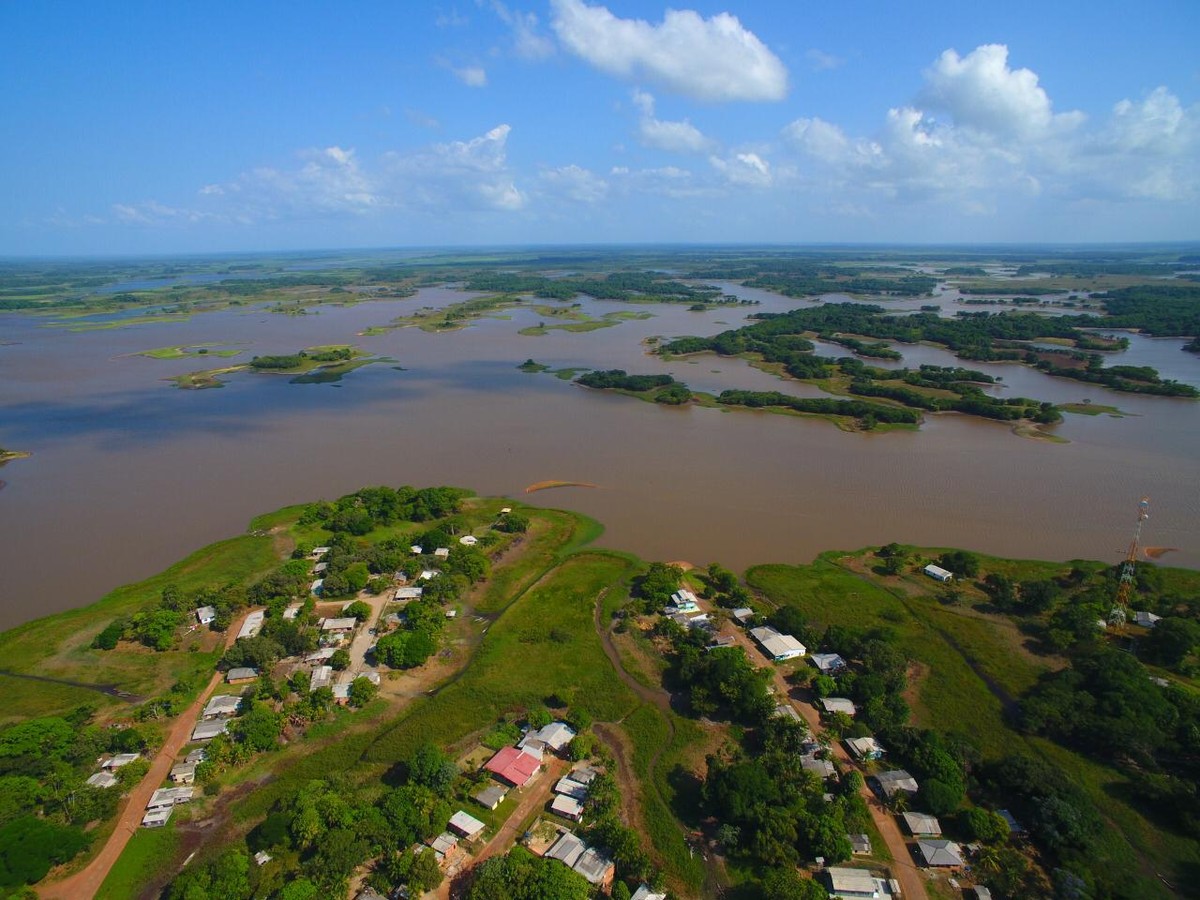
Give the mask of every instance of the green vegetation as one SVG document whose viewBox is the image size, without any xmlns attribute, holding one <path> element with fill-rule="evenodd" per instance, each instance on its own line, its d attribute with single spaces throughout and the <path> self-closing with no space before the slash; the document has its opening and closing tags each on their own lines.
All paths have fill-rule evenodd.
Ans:
<svg viewBox="0 0 1200 900">
<path fill-rule="evenodd" d="M 225 358 L 236 356 L 243 352 L 239 349 L 224 347 L 220 344 L 209 343 L 183 346 L 173 346 L 158 348 L 140 352 L 136 355 L 162 360 L 182 359 L 197 356 L 213 356 Z"/>
<path fill-rule="evenodd" d="M 174 828 L 158 828 L 154 829 L 138 829 L 133 835 L 96 895 L 96 900 L 125 900 L 138 895 L 147 885 L 163 881 L 170 872 L 180 841 L 180 833 Z"/>
</svg>

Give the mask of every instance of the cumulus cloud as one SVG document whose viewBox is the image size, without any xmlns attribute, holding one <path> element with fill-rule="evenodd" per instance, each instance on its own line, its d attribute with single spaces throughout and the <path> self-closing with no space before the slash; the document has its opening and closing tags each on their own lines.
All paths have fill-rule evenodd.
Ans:
<svg viewBox="0 0 1200 900">
<path fill-rule="evenodd" d="M 677 153 L 701 153 L 710 151 L 715 143 L 687 120 L 677 121 L 660 120 L 655 117 L 655 103 L 652 95 L 635 89 L 633 93 L 634 104 L 641 112 L 638 134 L 642 144 L 649 147 Z"/>
<path fill-rule="evenodd" d="M 544 193 L 556 198 L 563 198 L 582 204 L 596 204 L 606 199 L 609 193 L 609 185 L 606 180 L 585 168 L 574 164 L 542 171 L 539 181 Z"/>
<path fill-rule="evenodd" d="M 464 84 L 470 87 L 485 87 L 487 84 L 487 74 L 485 69 L 480 66 L 468 66 L 459 68 L 452 68 L 453 74 Z"/>
<path fill-rule="evenodd" d="M 709 161 L 713 168 L 732 184 L 747 187 L 766 187 L 772 184 L 773 176 L 770 164 L 758 154 L 753 152 L 735 154 L 727 158 L 712 156 Z"/>
<path fill-rule="evenodd" d="M 467 141 L 456 141 L 436 145 L 426 152 L 410 155 L 391 153 L 384 157 L 384 168 L 390 182 L 404 187 L 408 201 L 426 207 L 446 207 L 471 209 L 516 210 L 525 206 L 526 197 L 517 187 L 507 164 L 506 143 L 512 127 L 502 123 L 483 135 Z"/>
<path fill-rule="evenodd" d="M 667 10 L 661 23 L 655 25 L 643 20 L 619 18 L 603 6 L 592 6 L 581 0 L 552 0 L 553 14 L 552 27 L 565 48 L 602 71 L 624 77 L 643 77 L 670 91 L 707 102 L 782 100 L 787 93 L 787 71 L 780 59 L 733 15 L 724 12 L 707 19 L 692 10 Z"/>
<path fill-rule="evenodd" d="M 499 0 L 491 0 L 490 6 L 494 12 L 510 30 L 514 49 L 519 57 L 531 60 L 541 60 L 554 54 L 554 45 L 550 38 L 540 32 L 538 17 L 533 13 L 510 9 L 507 5 Z"/>
<path fill-rule="evenodd" d="M 1013 69 L 1008 66 L 1008 47 L 1001 44 L 981 45 L 962 58 L 954 49 L 947 49 L 925 73 L 926 84 L 918 100 L 926 108 L 948 111 L 957 124 L 995 135 L 1017 138 L 1035 137 L 1055 127 L 1065 129 L 1077 126 L 1083 118 L 1081 113 L 1054 114 L 1049 96 L 1040 85 L 1038 76 L 1028 68 Z"/>
</svg>

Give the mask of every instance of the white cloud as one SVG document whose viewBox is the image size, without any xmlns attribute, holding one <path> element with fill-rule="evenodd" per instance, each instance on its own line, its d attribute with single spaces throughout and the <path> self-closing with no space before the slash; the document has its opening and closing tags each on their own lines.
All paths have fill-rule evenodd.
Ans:
<svg viewBox="0 0 1200 900">
<path fill-rule="evenodd" d="M 784 128 L 784 136 L 794 145 L 806 153 L 820 160 L 832 163 L 844 160 L 850 148 L 850 141 L 840 127 L 818 118 L 802 118 L 794 121 Z"/>
<path fill-rule="evenodd" d="M 1038 76 L 1028 68 L 1011 69 L 1008 64 L 1008 47 L 1001 44 L 981 45 L 963 58 L 953 49 L 945 50 L 932 67 L 925 72 L 926 84 L 918 100 L 926 107 L 950 112 L 957 124 L 995 135 L 1016 138 L 1028 138 L 1042 135 L 1052 128 L 1069 129 L 1082 123 L 1081 113 L 1054 114 L 1049 96 L 1039 84 Z"/>
<path fill-rule="evenodd" d="M 736 153 L 728 158 L 713 156 L 708 159 L 713 168 L 732 184 L 749 187 L 767 187 L 773 183 L 773 176 L 770 164 L 755 152 Z"/>
<path fill-rule="evenodd" d="M 591 6 L 581 0 L 551 0 L 554 11 L 552 25 L 564 47 L 600 70 L 623 77 L 643 76 L 667 89 L 702 101 L 762 101 L 783 99 L 787 91 L 787 72 L 782 62 L 734 16 L 724 12 L 707 19 L 692 10 L 667 10 L 660 24 L 617 17 L 604 6 Z"/>
<path fill-rule="evenodd" d="M 592 205 L 605 200 L 609 193 L 609 183 L 589 170 L 573 164 L 544 171 L 540 177 L 540 183 L 545 193 L 553 197 L 561 197 L 580 203 Z"/>
<path fill-rule="evenodd" d="M 639 124 L 639 139 L 643 145 L 654 148 L 677 153 L 701 153 L 710 151 L 715 144 L 687 120 L 677 121 L 658 120 L 655 116 L 655 102 L 653 96 L 635 88 L 633 92 L 633 102 L 642 114 Z"/>
<path fill-rule="evenodd" d="M 542 60 L 554 54 L 554 44 L 549 38 L 540 32 L 538 18 L 535 13 L 512 10 L 500 0 L 491 0 L 490 6 L 498 17 L 508 26 L 511 32 L 514 50 L 519 57 L 530 60 Z"/>
<path fill-rule="evenodd" d="M 485 87 L 487 84 L 487 74 L 485 69 L 479 66 L 467 66 L 452 69 L 453 74 L 464 84 L 470 87 Z"/>
<path fill-rule="evenodd" d="M 429 208 L 512 211 L 523 208 L 527 198 L 517 187 L 507 164 L 506 143 L 512 127 L 502 123 L 481 136 L 468 140 L 435 145 L 426 152 L 410 155 L 391 153 L 384 156 L 384 170 L 389 184 L 404 190 L 407 203 Z"/>
<path fill-rule="evenodd" d="M 838 68 L 845 64 L 845 59 L 818 49 L 811 49 L 806 52 L 805 57 L 809 62 L 810 68 L 814 71 L 826 71 Z"/>
</svg>

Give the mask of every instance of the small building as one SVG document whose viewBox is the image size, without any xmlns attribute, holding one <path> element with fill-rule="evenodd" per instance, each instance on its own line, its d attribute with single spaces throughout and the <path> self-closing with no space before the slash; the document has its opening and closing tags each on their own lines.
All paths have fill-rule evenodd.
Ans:
<svg viewBox="0 0 1200 900">
<path fill-rule="evenodd" d="M 952 841 L 935 839 L 917 841 L 917 854 L 919 859 L 923 860 L 924 865 L 930 867 L 956 867 L 964 865 L 959 845 Z"/>
<path fill-rule="evenodd" d="M 265 851 L 258 851 L 253 857 L 254 862 L 260 867 L 271 861 L 273 857 Z"/>
<path fill-rule="evenodd" d="M 815 653 L 810 656 L 810 660 L 815 667 L 823 674 L 828 675 L 834 675 L 846 669 L 847 665 L 846 661 L 838 654 L 834 653 Z"/>
<path fill-rule="evenodd" d="M 671 599 L 676 605 L 681 607 L 685 604 L 696 606 L 698 603 L 698 598 L 690 589 L 683 588 L 671 595 Z"/>
<path fill-rule="evenodd" d="M 158 808 L 160 809 L 148 810 L 144 815 L 141 822 L 143 827 L 161 827 L 166 825 L 170 818 L 173 812 L 173 807 Z"/>
<path fill-rule="evenodd" d="M 351 682 L 342 682 L 331 686 L 333 699 L 336 704 L 344 706 L 349 704 Z"/>
<path fill-rule="evenodd" d="M 667 894 L 653 891 L 646 885 L 642 883 L 638 888 L 631 896 L 631 900 L 666 900 Z"/>
<path fill-rule="evenodd" d="M 889 798 L 901 792 L 915 794 L 919 791 L 919 786 L 916 780 L 905 770 L 893 770 L 876 775 L 875 779 L 884 795 Z"/>
<path fill-rule="evenodd" d="M 941 567 L 934 564 L 929 564 L 924 567 L 924 573 L 935 580 L 942 583 L 947 583 L 953 580 L 953 573 Z"/>
<path fill-rule="evenodd" d="M 490 810 L 495 810 L 505 798 L 507 794 L 506 790 L 496 785 L 492 785 L 473 795 L 474 800 L 484 807 Z"/>
<path fill-rule="evenodd" d="M 581 801 L 587 796 L 588 790 L 587 785 L 579 782 L 567 775 L 561 778 L 554 786 L 554 793 L 568 796 Z"/>
<path fill-rule="evenodd" d="M 323 586 L 324 578 L 316 578 L 310 585 L 310 593 L 315 596 L 320 596 L 323 592 Z"/>
<path fill-rule="evenodd" d="M 202 719 L 207 720 L 232 716 L 237 713 L 241 703 L 241 697 L 234 695 L 218 695 L 211 698 L 203 710 L 201 715 Z"/>
<path fill-rule="evenodd" d="M 328 563 L 324 562 L 317 562 L 313 567 L 313 573 L 319 575 L 325 572 L 328 568 Z"/>
<path fill-rule="evenodd" d="M 442 559 L 448 559 L 450 552 L 449 548 L 436 548 L 433 554 L 435 558 Z"/>
<path fill-rule="evenodd" d="M 398 602 L 406 602 L 420 599 L 423 593 L 423 589 L 419 587 L 405 586 L 397 589 L 393 599 Z"/>
<path fill-rule="evenodd" d="M 790 719 L 795 722 L 802 725 L 805 724 L 803 718 L 797 709 L 789 703 L 785 702 L 777 705 L 774 710 L 774 715 L 778 717 Z"/>
<path fill-rule="evenodd" d="M 587 848 L 583 841 L 571 832 L 565 830 L 551 847 L 545 852 L 544 857 L 558 860 L 568 866 L 573 868 L 575 864 Z"/>
<path fill-rule="evenodd" d="M 310 558 L 317 559 L 323 556 L 331 550 L 331 547 L 327 546 L 321 546 L 319 547 L 315 547 L 310 553 Z"/>
<path fill-rule="evenodd" d="M 191 734 L 191 742 L 199 742 L 211 740 L 217 736 L 226 733 L 229 725 L 228 719 L 216 720 L 198 723 Z"/>
<path fill-rule="evenodd" d="M 502 507 L 499 512 L 500 515 L 509 515 L 512 511 L 512 507 Z"/>
<path fill-rule="evenodd" d="M 593 767 L 586 765 L 581 765 L 573 769 L 568 773 L 568 777 L 577 782 L 586 786 L 591 784 L 599 773 Z"/>
<path fill-rule="evenodd" d="M 873 736 L 846 739 L 844 742 L 851 755 L 858 760 L 878 760 L 885 754 L 885 750 Z"/>
<path fill-rule="evenodd" d="M 160 788 L 153 793 L 147 805 L 146 809 L 153 809 L 169 807 L 189 802 L 193 796 L 193 787 L 176 787 L 174 788 Z"/>
<path fill-rule="evenodd" d="M 323 687 L 331 686 L 333 681 L 333 670 L 331 666 L 327 665 L 321 665 L 314 668 L 310 681 L 310 692 L 317 690 Z"/>
<path fill-rule="evenodd" d="M 718 635 L 711 640 L 707 648 L 708 650 L 721 649 L 727 649 L 736 646 L 736 639 L 731 635 Z"/>
<path fill-rule="evenodd" d="M 824 872 L 832 896 L 849 900 L 858 900 L 858 898 L 877 898 L 884 897 L 882 880 L 874 877 L 869 870 L 843 867 L 829 867 Z"/>
<path fill-rule="evenodd" d="M 227 673 L 226 678 L 226 682 L 230 684 L 238 684 L 251 682 L 255 680 L 260 676 L 256 669 L 248 667 L 236 667 L 230 669 Z"/>
<path fill-rule="evenodd" d="M 208 626 L 215 620 L 217 613 L 215 608 L 211 606 L 204 606 L 194 610 L 198 623 L 202 626 Z"/>
<path fill-rule="evenodd" d="M 762 626 L 750 629 L 750 634 L 760 645 L 766 655 L 774 661 L 778 662 L 802 656 L 806 653 L 806 647 L 793 636 L 781 633 L 771 626 Z"/>
<path fill-rule="evenodd" d="M 976 885 L 971 889 L 976 900 L 992 900 L 992 893 L 988 887 L 981 885 Z"/>
<path fill-rule="evenodd" d="M 189 785 L 195 782 L 196 764 L 182 763 L 175 766 L 170 771 L 169 778 L 173 783 L 181 785 Z"/>
<path fill-rule="evenodd" d="M 297 619 L 302 608 L 302 604 L 298 603 L 294 603 L 287 606 L 284 610 L 282 614 L 283 619 L 288 620 L 293 620 Z"/>
<path fill-rule="evenodd" d="M 827 697 L 818 701 L 825 712 L 832 715 L 839 713 L 852 717 L 856 715 L 857 709 L 855 704 L 847 698 L 837 697 Z"/>
<path fill-rule="evenodd" d="M 442 857 L 447 857 L 456 851 L 458 844 L 458 838 L 454 835 L 448 832 L 442 832 L 438 836 L 427 842 L 429 847 Z"/>
<path fill-rule="evenodd" d="M 1139 626 L 1146 628 L 1153 628 L 1161 619 L 1161 617 L 1147 611 L 1134 611 L 1133 616 L 1134 623 Z"/>
<path fill-rule="evenodd" d="M 117 785 L 119 783 L 118 778 L 109 772 L 105 771 L 101 771 L 93 774 L 86 780 L 86 784 L 93 787 L 104 789 Z"/>
<path fill-rule="evenodd" d="M 532 782 L 541 769 L 541 762 L 538 758 L 515 747 L 506 747 L 499 751 L 485 764 L 484 768 L 515 787 L 522 787 Z"/>
<path fill-rule="evenodd" d="M 803 770 L 814 774 L 823 779 L 833 778 L 836 773 L 836 768 L 830 760 L 809 755 L 801 758 L 801 765 Z"/>
<path fill-rule="evenodd" d="M 347 634 L 353 631 L 356 627 L 358 623 L 357 618 L 352 616 L 348 617 L 337 617 L 325 618 L 321 620 L 320 627 L 322 631 L 328 634 Z"/>
<path fill-rule="evenodd" d="M 322 647 L 306 655 L 304 661 L 309 664 L 324 664 L 328 662 L 337 651 L 337 647 Z"/>
<path fill-rule="evenodd" d="M 206 758 L 206 752 L 202 747 L 189 752 L 184 759 L 184 762 L 190 764 L 197 764 L 204 761 Z"/>
<path fill-rule="evenodd" d="M 931 815 L 919 812 L 904 812 L 901 816 L 909 833 L 916 837 L 941 837 L 942 831 L 938 819 Z"/>
<path fill-rule="evenodd" d="M 847 834 L 846 836 L 852 848 L 853 855 L 870 855 L 872 852 L 872 847 L 870 839 L 867 834 Z"/>
<path fill-rule="evenodd" d="M 109 771 L 114 771 L 139 759 L 141 755 L 140 753 L 121 753 L 108 758 L 102 758 L 99 763 L 101 769 Z"/>
<path fill-rule="evenodd" d="M 534 731 L 527 732 L 517 746 L 521 749 L 528 741 L 538 741 L 556 752 L 560 751 L 568 745 L 577 733 L 565 723 L 556 721 Z"/>
<path fill-rule="evenodd" d="M 432 569 L 424 569 L 418 577 L 418 580 L 431 580 L 441 574 L 440 570 Z"/>
<path fill-rule="evenodd" d="M 460 809 L 449 819 L 449 828 L 468 840 L 473 839 L 484 830 L 486 824 Z"/>
<path fill-rule="evenodd" d="M 552 812 L 558 815 L 576 822 L 580 821 L 582 817 L 584 809 L 583 805 L 576 799 L 570 796 L 560 794 L 556 794 L 549 807 Z"/>
<path fill-rule="evenodd" d="M 410 551 L 412 555 L 417 556 L 423 555 L 424 551 L 422 546 L 418 545 L 410 545 Z"/>
<path fill-rule="evenodd" d="M 248 614 L 242 624 L 237 636 L 238 639 L 253 637 L 258 635 L 262 629 L 265 618 L 265 610 L 255 610 Z"/>
<path fill-rule="evenodd" d="M 464 546 L 472 547 L 478 544 L 478 539 L 472 535 L 464 535 L 459 539 L 459 543 Z"/>
<path fill-rule="evenodd" d="M 588 847 L 571 867 L 593 885 L 600 885 L 605 883 L 611 878 L 615 868 L 614 863 L 594 848 Z"/>
<path fill-rule="evenodd" d="M 751 621 L 755 616 L 754 609 L 743 607 L 733 609 L 731 613 L 732 617 L 740 624 L 744 625 Z"/>
</svg>

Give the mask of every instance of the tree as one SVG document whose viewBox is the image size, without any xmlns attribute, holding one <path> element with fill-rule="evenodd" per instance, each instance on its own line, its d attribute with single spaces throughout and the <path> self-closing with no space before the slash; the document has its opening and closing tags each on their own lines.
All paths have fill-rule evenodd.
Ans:
<svg viewBox="0 0 1200 900">
<path fill-rule="evenodd" d="M 249 749 L 255 751 L 263 751 L 274 749 L 278 744 L 278 740 L 282 731 L 283 717 L 268 704 L 260 702 L 253 702 L 249 711 L 231 724 L 230 731 Z"/>
<path fill-rule="evenodd" d="M 387 863 L 387 875 L 394 885 L 408 885 L 410 896 L 418 896 L 435 888 L 442 883 L 443 876 L 435 853 L 427 849 L 415 850 L 411 849 L 395 857 Z"/>
<path fill-rule="evenodd" d="M 1161 619 L 1140 642 L 1141 654 L 1148 660 L 1167 667 L 1176 668 L 1200 645 L 1200 623 L 1190 619 L 1172 616 L 1168 616 Z"/>
<path fill-rule="evenodd" d="M 938 561 L 940 566 L 961 577 L 972 578 L 978 574 L 980 564 L 979 557 L 975 554 L 961 550 L 952 550 L 942 555 Z"/>
<path fill-rule="evenodd" d="M 408 762 L 410 782 L 432 789 L 435 793 L 443 794 L 448 791 L 459 771 L 453 760 L 433 744 L 426 743 L 419 747 Z"/>
<path fill-rule="evenodd" d="M 343 648 L 338 648 L 329 659 L 329 664 L 335 671 L 343 671 L 348 668 L 351 662 L 351 658 L 349 652 Z"/>
<path fill-rule="evenodd" d="M 762 880 L 762 896 L 771 898 L 771 900 L 826 900 L 828 893 L 820 884 L 810 879 L 802 878 L 794 868 L 769 868 Z"/>
<path fill-rule="evenodd" d="M 349 702 L 356 707 L 364 707 L 376 697 L 380 688 L 365 676 L 360 676 L 351 683 L 349 690 Z"/>
<path fill-rule="evenodd" d="M 362 622 L 370 618 L 373 611 L 370 605 L 365 602 L 360 600 L 349 604 L 344 611 L 344 615 L 348 617 L 353 617 Z M 363 585 L 365 587 L 366 581 L 364 578 Z M 361 590 L 361 587 L 354 590 Z"/>
<path fill-rule="evenodd" d="M 990 844 L 1003 842 L 1007 840 L 1010 829 L 1005 819 L 995 812 L 978 807 L 974 807 L 963 812 L 961 816 L 961 823 L 968 836 L 977 841 Z"/>
<path fill-rule="evenodd" d="M 531 728 L 539 729 L 549 725 L 553 720 L 551 713 L 543 707 L 536 707 L 529 710 L 527 714 L 527 722 Z"/>
</svg>

